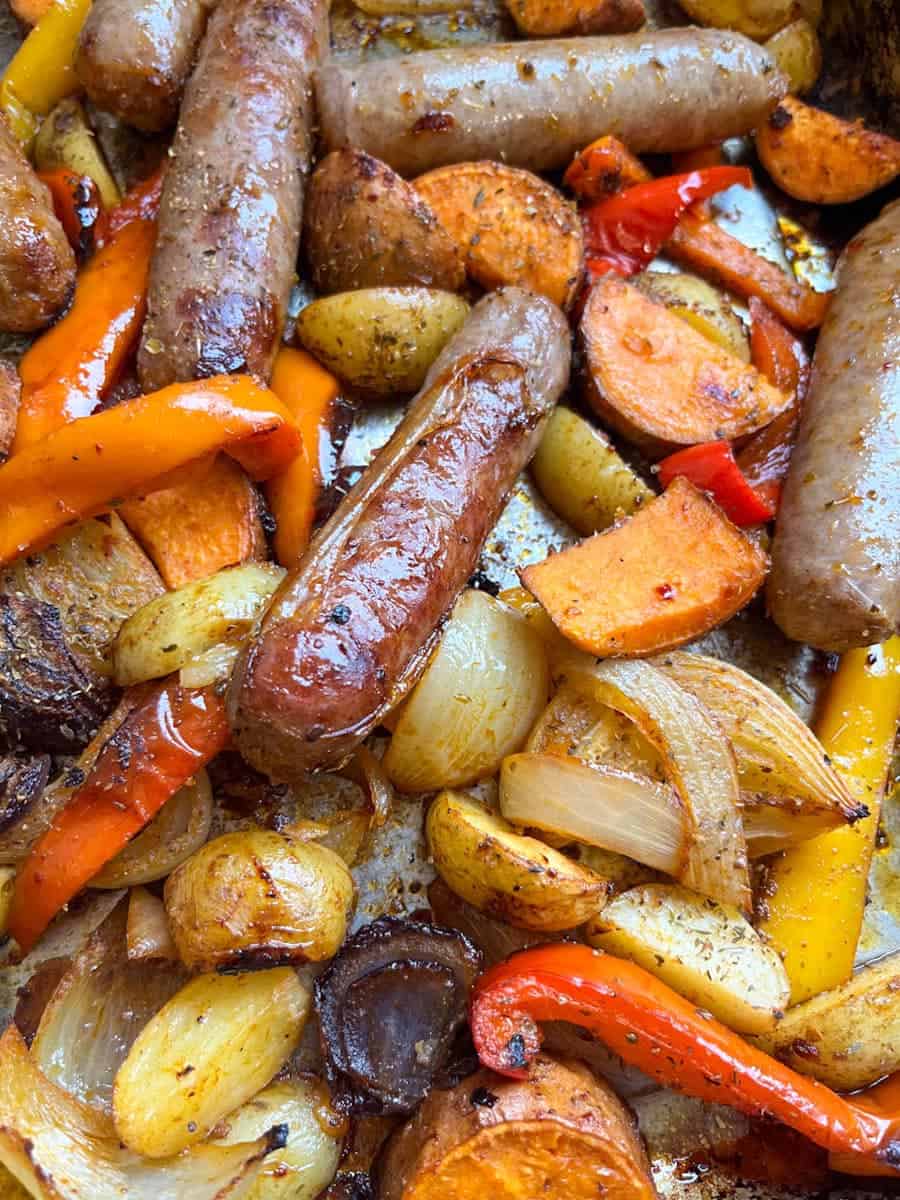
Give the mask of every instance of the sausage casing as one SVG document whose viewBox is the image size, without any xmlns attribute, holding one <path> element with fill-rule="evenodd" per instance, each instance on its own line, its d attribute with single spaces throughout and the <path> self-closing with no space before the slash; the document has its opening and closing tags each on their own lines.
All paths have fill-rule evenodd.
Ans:
<svg viewBox="0 0 900 1200">
<path fill-rule="evenodd" d="M 266 380 L 281 332 L 297 259 L 304 179 L 311 153 L 312 71 L 320 53 L 328 49 L 326 0 L 223 0 L 210 18 L 196 67 L 187 86 L 161 203 L 158 241 L 151 269 L 146 320 L 138 360 L 140 381 L 146 391 L 215 374 L 248 371 Z"/>
<path fill-rule="evenodd" d="M 534 452 L 546 420 L 569 377 L 569 329 L 560 311 L 548 300 L 513 287 L 483 298 L 437 360 L 399 428 L 318 535 L 304 559 L 281 586 L 257 636 L 238 662 L 229 693 L 229 711 L 240 751 L 249 761 L 277 779 L 290 780 L 345 759 L 421 672 L 437 629 L 475 568 L 484 543 L 518 475 Z"/>
<path fill-rule="evenodd" d="M 839 651 L 883 641 L 900 627 L 900 202 L 893 204 L 847 245 L 838 266 L 838 284 L 816 346 L 809 390 L 779 512 L 767 598 L 774 619 L 788 636 L 826 650 Z"/>
<path fill-rule="evenodd" d="M 353 66 L 325 65 L 317 77 L 317 97 L 323 138 L 329 149 L 352 146 L 366 150 L 406 176 L 451 163 L 484 158 L 540 171 L 564 167 L 581 148 L 604 134 L 617 134 L 636 154 L 685 150 L 749 131 L 771 110 L 786 91 L 786 82 L 766 50 L 741 35 L 715 30 L 673 29 L 628 35 L 486 45 L 431 51 Z"/>
</svg>

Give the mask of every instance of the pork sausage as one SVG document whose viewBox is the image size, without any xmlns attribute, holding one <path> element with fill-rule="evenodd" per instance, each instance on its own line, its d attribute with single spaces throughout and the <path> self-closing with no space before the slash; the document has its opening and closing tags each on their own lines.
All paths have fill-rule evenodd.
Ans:
<svg viewBox="0 0 900 1200">
<path fill-rule="evenodd" d="M 15 332 L 32 332 L 48 324 L 70 298 L 75 284 L 76 265 L 74 253 L 54 212 L 48 189 L 37 177 L 4 120 L 0 116 L 0 330 Z"/>
<path fill-rule="evenodd" d="M 78 78 L 91 100 L 100 108 L 114 114 L 127 123 L 146 132 L 160 131 L 175 124 L 183 88 L 191 69 L 213 0 L 94 0 L 82 30 L 75 65 Z"/>
<path fill-rule="evenodd" d="M 568 326 L 559 310 L 548 300 L 512 287 L 483 298 L 439 357 L 397 431 L 318 535 L 301 563 L 283 582 L 257 636 L 238 662 L 229 693 L 229 712 L 240 751 L 249 762 L 279 780 L 298 780 L 306 771 L 343 761 L 421 672 L 438 627 L 475 567 L 482 547 L 518 475 L 534 452 L 545 422 L 568 379 L 570 354 Z"/>
<path fill-rule="evenodd" d="M 248 371 L 266 380 L 281 333 L 298 252 L 304 179 L 311 157 L 312 69 L 328 45 L 326 0 L 223 0 L 211 16 L 196 67 L 187 86 L 161 201 L 158 241 L 151 269 L 146 320 L 138 360 L 140 381 L 146 390 L 223 373 Z"/>
<path fill-rule="evenodd" d="M 786 91 L 786 82 L 766 50 L 741 35 L 717 30 L 673 29 L 630 35 L 484 45 L 432 51 L 354 66 L 326 65 L 316 78 L 321 130 L 328 149 L 354 145 L 382 159 L 401 174 L 412 176 L 444 164 L 479 159 L 497 160 L 536 171 L 561 168 L 584 146 L 604 134 L 616 134 L 636 153 L 685 150 L 749 131 L 764 118 Z"/>
<path fill-rule="evenodd" d="M 839 651 L 883 641 L 900 628 L 900 202 L 894 203 L 847 246 L 838 265 L 838 285 L 820 334 L 814 357 L 810 387 L 778 515 L 767 603 L 777 624 L 790 637 L 825 650 Z"/>
</svg>

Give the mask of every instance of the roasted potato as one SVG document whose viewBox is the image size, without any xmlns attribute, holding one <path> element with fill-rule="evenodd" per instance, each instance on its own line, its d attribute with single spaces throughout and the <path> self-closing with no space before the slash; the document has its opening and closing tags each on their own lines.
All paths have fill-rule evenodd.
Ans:
<svg viewBox="0 0 900 1200">
<path fill-rule="evenodd" d="M 17 870 L 14 866 L 0 866 L 0 942 L 5 937 L 12 900 L 14 884 Z"/>
<path fill-rule="evenodd" d="M 755 39 L 766 39 L 790 22 L 795 8 L 795 0 L 680 0 L 681 6 L 693 20 L 702 25 L 734 30 Z"/>
<path fill-rule="evenodd" d="M 451 1090 L 433 1090 L 412 1119 L 391 1140 L 382 1159 L 380 1200 L 470 1200 L 481 1195 L 497 1200 L 593 1200 L 607 1193 L 621 1200 L 653 1200 L 656 1195 L 645 1154 L 632 1119 L 614 1093 L 581 1063 L 561 1062 L 542 1054 L 533 1062 L 527 1080 L 510 1080 L 484 1070 L 467 1078 Z M 480 1094 L 490 1095 L 491 1103 L 476 1103 Z"/>
<path fill-rule="evenodd" d="M 415 188 L 381 161 L 358 149 L 346 148 L 332 152 L 319 163 L 310 180 L 304 211 L 304 248 L 314 287 L 319 293 L 330 294 L 364 288 L 418 286 L 457 291 L 466 282 L 462 254 Z"/>
<path fill-rule="evenodd" d="M 426 828 L 429 847 L 437 871 L 454 891 L 471 905 L 516 927 L 549 932 L 565 930 L 578 926 L 602 909 L 608 894 L 607 881 L 535 838 L 519 835 L 507 821 L 462 793 L 445 791 L 436 798 L 428 812 Z"/>
<path fill-rule="evenodd" d="M 378 287 L 346 292 L 318 299 L 302 310 L 295 326 L 299 342 L 324 365 L 358 392 L 377 397 L 418 391 L 433 361 L 463 322 L 470 308 L 462 298 L 445 291 L 423 288 Z"/>
<path fill-rule="evenodd" d="M 900 1070 L 900 952 L 864 967 L 845 984 L 820 994 L 788 1010 L 772 1030 L 758 1039 L 760 1046 L 802 1074 L 811 1076 L 837 1091 L 851 1092 L 870 1085 L 882 1077 Z"/>
<path fill-rule="evenodd" d="M 355 894 L 352 878 L 342 858 L 331 850 L 285 831 L 251 830 L 224 834 L 205 845 L 170 875 L 165 888 L 166 911 L 179 955 L 188 966 L 202 971 L 243 964 L 255 966 L 275 963 L 318 961 L 334 956 L 343 941 Z"/>
<path fill-rule="evenodd" d="M 551 416 L 532 463 L 532 471 L 543 496 L 554 510 L 584 536 L 604 529 L 623 516 L 629 515 L 654 496 L 653 492 L 617 453 L 603 433 L 569 408 L 559 406 Z"/>
<path fill-rule="evenodd" d="M 340 1158 L 342 1134 L 347 1122 L 331 1109 L 327 1089 L 316 1079 L 301 1079 L 273 1083 L 225 1119 L 220 1126 L 227 1132 L 213 1135 L 212 1144 L 231 1145 L 255 1141 L 274 1127 L 287 1126 L 287 1143 L 267 1157 L 261 1173 L 246 1195 L 245 1200 L 315 1200 L 333 1179 Z"/>
<path fill-rule="evenodd" d="M 127 1147 L 149 1158 L 167 1158 L 204 1139 L 219 1122 L 267 1085 L 296 1049 L 309 1010 L 310 996 L 290 967 L 236 975 L 200 975 L 189 982 L 145 1025 L 115 1077 L 112 1110 L 118 1135 Z"/>
<path fill-rule="evenodd" d="M 777 952 L 763 941 L 739 911 L 672 884 L 648 883 L 617 896 L 587 928 L 588 942 L 610 953 L 634 961 L 738 1032 L 759 1033 L 772 1028 L 790 1000 L 790 987 L 786 972 Z"/>
<path fill-rule="evenodd" d="M 49 171 L 65 167 L 76 174 L 90 177 L 96 184 L 105 207 L 109 208 L 119 202 L 121 194 L 106 162 L 79 100 L 70 96 L 62 100 L 45 119 L 37 135 L 34 146 L 34 159 L 36 168 L 41 171 Z"/>
<path fill-rule="evenodd" d="M 637 286 L 693 326 L 698 332 L 745 362 L 750 362 L 749 340 L 743 325 L 722 293 L 703 280 L 690 274 L 646 271 L 637 278 Z"/>
<path fill-rule="evenodd" d="M 822 63 L 821 46 L 815 29 L 808 20 L 801 18 L 782 28 L 766 42 L 766 47 L 774 58 L 780 70 L 789 78 L 791 94 L 802 95 L 813 88 L 820 74 Z"/>
</svg>

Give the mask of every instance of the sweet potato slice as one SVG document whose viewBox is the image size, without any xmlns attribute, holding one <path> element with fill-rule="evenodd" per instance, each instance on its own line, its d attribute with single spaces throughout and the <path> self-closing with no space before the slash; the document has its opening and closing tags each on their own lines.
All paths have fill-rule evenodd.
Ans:
<svg viewBox="0 0 900 1200">
<path fill-rule="evenodd" d="M 520 572 L 523 582 L 543 606 L 561 633 L 583 651 L 602 657 L 642 656 L 673 648 L 721 624 L 745 605 L 764 581 L 767 557 L 726 518 L 718 507 L 683 477 L 677 477 L 665 492 L 626 521 Z"/>
<path fill-rule="evenodd" d="M 511 283 L 539 292 L 565 308 L 573 300 L 581 277 L 583 257 L 583 241 L 578 215 L 555 188 L 528 171 L 491 162 L 473 162 L 447 166 L 427 173 L 415 181 L 415 188 L 463 252 L 468 274 L 488 291 Z"/>
<path fill-rule="evenodd" d="M 260 519 L 258 498 L 254 487 L 238 464 L 224 454 L 218 456 L 207 470 L 198 469 L 197 476 L 183 483 L 122 504 L 117 511 L 155 565 L 167 587 L 174 588 L 212 574 L 225 567 L 265 556 L 265 538 Z"/>
<path fill-rule="evenodd" d="M 551 36 L 624 33 L 635 31 L 645 23 L 646 15 L 643 0 L 507 0 L 507 7 L 520 32 L 529 36 Z"/>
<path fill-rule="evenodd" d="M 588 399 L 601 418 L 651 456 L 659 457 L 679 447 L 721 439 L 744 436 L 764 426 L 788 406 L 791 398 L 777 390 L 753 367 L 713 343 L 673 313 L 621 279 L 607 276 L 595 284 L 585 308 L 580 329 L 585 358 Z"/>
<path fill-rule="evenodd" d="M 900 172 L 900 141 L 865 128 L 861 122 L 847 122 L 790 96 L 783 99 L 756 133 L 756 146 L 761 162 L 775 183 L 791 197 L 817 204 L 839 204 L 856 200 L 890 183 Z"/>
<path fill-rule="evenodd" d="M 382 1163 L 380 1194 L 382 1200 L 519 1200 L 598 1200 L 652 1200 L 656 1196 L 645 1153 L 630 1116 L 613 1092 L 581 1063 L 561 1062 L 542 1054 L 535 1060 L 527 1080 L 511 1080 L 483 1070 L 448 1091 L 434 1089 L 412 1119 L 391 1140 Z"/>
</svg>

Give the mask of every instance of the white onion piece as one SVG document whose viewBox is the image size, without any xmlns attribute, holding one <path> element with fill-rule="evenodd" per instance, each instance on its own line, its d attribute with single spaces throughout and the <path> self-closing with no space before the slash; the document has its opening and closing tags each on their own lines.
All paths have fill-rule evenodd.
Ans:
<svg viewBox="0 0 900 1200">
<path fill-rule="evenodd" d="M 179 965 L 129 962 L 126 953 L 127 904 L 121 902 L 92 934 L 63 977 L 43 1013 L 31 1050 L 38 1067 L 48 1078 L 81 1101 L 106 1112 L 112 1112 L 112 1085 L 117 1071 L 144 1025 L 187 981 L 187 971 Z"/>
<path fill-rule="evenodd" d="M 165 803 L 155 818 L 111 860 L 90 882 L 91 888 L 113 888 L 142 885 L 164 878 L 207 841 L 212 820 L 213 804 L 211 787 L 206 772 L 201 770 Z"/>
<path fill-rule="evenodd" d="M 589 766 L 571 757 L 537 754 L 518 754 L 505 758 L 500 774 L 500 808 L 505 818 L 515 825 L 563 835 L 568 839 L 612 850 L 673 876 L 683 871 L 690 844 L 690 821 L 673 788 L 648 779 L 608 768 Z"/>
<path fill-rule="evenodd" d="M 481 591 L 469 590 L 457 602 L 434 657 L 401 711 L 384 763 L 389 777 L 398 788 L 409 793 L 468 785 L 495 773 L 504 757 L 520 748 L 548 698 L 549 674 L 545 651 L 538 635 L 519 614 Z"/>
<path fill-rule="evenodd" d="M 564 671 L 569 681 L 630 718 L 661 753 L 668 778 L 679 793 L 691 824 L 691 841 L 685 866 L 677 878 L 694 891 L 749 912 L 752 903 L 746 841 L 741 816 L 739 788 L 731 744 L 697 699 L 650 663 L 638 660 L 607 660 L 599 663 L 585 655 L 571 655 Z"/>
<path fill-rule="evenodd" d="M 131 890 L 128 904 L 126 934 L 126 952 L 129 962 L 146 961 L 159 961 L 178 962 L 178 955 L 169 925 L 163 901 L 143 887 L 136 887 Z"/>
<path fill-rule="evenodd" d="M 184 688 L 197 688 L 211 686 L 219 682 L 230 678 L 235 662 L 241 651 L 241 644 L 219 644 L 206 651 L 191 658 L 180 670 L 179 681 Z"/>
<path fill-rule="evenodd" d="M 357 750 L 350 762 L 339 773 L 359 786 L 365 794 L 370 814 L 369 825 L 376 828 L 383 826 L 390 817 L 394 801 L 394 792 L 383 763 L 363 744 Z"/>
<path fill-rule="evenodd" d="M 0 1163 L 39 1200 L 157 1200 L 220 1200 L 246 1194 L 246 1188 L 258 1175 L 267 1154 L 276 1147 L 278 1139 L 270 1136 L 237 1145 L 201 1145 L 168 1160 L 147 1161 L 122 1146 L 109 1117 L 74 1098 L 43 1075 L 17 1029 L 11 1024 L 0 1039 Z"/>
</svg>

